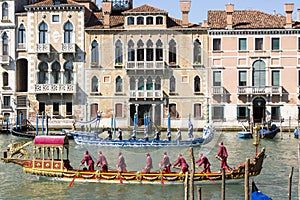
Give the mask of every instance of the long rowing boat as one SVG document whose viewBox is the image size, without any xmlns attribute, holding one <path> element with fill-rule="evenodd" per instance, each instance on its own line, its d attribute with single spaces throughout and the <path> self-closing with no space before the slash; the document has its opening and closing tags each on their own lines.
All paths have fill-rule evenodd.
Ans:
<svg viewBox="0 0 300 200">
<path fill-rule="evenodd" d="M 120 172 L 116 170 L 110 170 L 107 172 L 102 172 L 98 170 L 89 171 L 87 170 L 77 170 L 72 167 L 68 158 L 69 154 L 69 144 L 67 136 L 36 136 L 33 143 L 33 152 L 32 159 L 28 149 L 30 142 L 15 143 L 11 143 L 3 154 L 2 160 L 6 163 L 14 163 L 22 166 L 24 172 L 46 179 L 58 181 L 66 181 L 71 183 L 76 182 L 116 183 L 141 184 L 183 184 L 186 177 L 192 176 L 191 172 L 184 174 L 177 172 L 166 173 L 165 171 L 147 173 L 147 174 L 137 171 Z M 249 166 L 249 176 L 256 176 L 260 174 L 265 156 L 265 151 L 263 147 L 262 150 L 254 157 Z M 193 174 L 195 183 L 209 183 L 223 179 L 222 178 L 222 174 L 218 172 L 206 173 L 197 172 Z M 245 175 L 245 165 L 244 163 L 225 173 L 226 180 L 237 181 L 243 179 Z"/>
</svg>

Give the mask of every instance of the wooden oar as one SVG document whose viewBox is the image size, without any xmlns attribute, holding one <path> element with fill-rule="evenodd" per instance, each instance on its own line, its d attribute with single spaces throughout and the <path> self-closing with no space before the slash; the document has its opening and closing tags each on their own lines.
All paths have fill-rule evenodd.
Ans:
<svg viewBox="0 0 300 200">
<path fill-rule="evenodd" d="M 72 180 L 69 185 L 69 187 L 72 187 L 76 177 L 76 175 L 78 171 L 77 169 L 76 172 Z M 80 165 L 79 168 L 80 170 Z"/>
</svg>

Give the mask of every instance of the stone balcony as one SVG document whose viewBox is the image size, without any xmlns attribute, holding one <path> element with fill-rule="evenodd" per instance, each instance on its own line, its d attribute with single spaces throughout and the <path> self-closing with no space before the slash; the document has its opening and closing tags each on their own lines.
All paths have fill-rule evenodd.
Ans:
<svg viewBox="0 0 300 200">
<path fill-rule="evenodd" d="M 50 44 L 46 43 L 40 43 L 42 44 L 37 44 L 36 47 L 36 52 L 39 53 L 50 53 Z"/>
<path fill-rule="evenodd" d="M 76 52 L 75 43 L 63 43 L 61 48 L 61 52 L 64 53 L 75 53 Z"/>
<path fill-rule="evenodd" d="M 281 96 L 283 92 L 283 90 L 282 86 L 239 86 L 238 89 L 238 95 L 279 95 Z"/>
<path fill-rule="evenodd" d="M 165 65 L 164 62 L 165 61 L 128 61 L 126 65 L 126 69 L 129 70 L 163 70 Z"/>
<path fill-rule="evenodd" d="M 50 93 L 54 94 L 55 93 L 75 93 L 76 91 L 76 89 L 75 84 L 35 84 L 35 94 L 39 94 Z"/>
<path fill-rule="evenodd" d="M 130 98 L 138 99 L 142 98 L 143 99 L 162 99 L 163 97 L 163 92 L 160 90 L 130 90 L 129 92 Z"/>
</svg>

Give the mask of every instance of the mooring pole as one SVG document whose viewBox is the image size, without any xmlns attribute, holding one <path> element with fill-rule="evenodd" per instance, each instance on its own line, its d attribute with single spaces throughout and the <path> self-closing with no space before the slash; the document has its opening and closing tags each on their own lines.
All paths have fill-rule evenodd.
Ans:
<svg viewBox="0 0 300 200">
<path fill-rule="evenodd" d="M 185 184 L 185 200 L 188 200 L 188 172 L 186 172 L 185 177 L 185 181 L 184 186 Z"/>
<path fill-rule="evenodd" d="M 189 193 L 190 198 L 189 198 L 190 200 L 194 200 L 194 180 L 195 166 L 195 162 L 194 158 L 193 149 L 194 148 L 190 147 L 190 151 L 191 165 L 190 183 L 189 189 L 190 187 Z"/>
<path fill-rule="evenodd" d="M 291 196 L 292 192 L 291 194 L 292 191 L 292 181 L 293 171 L 294 167 L 292 167 L 291 170 L 289 177 L 288 190 L 288 200 L 292 200 L 291 199 L 292 194 Z"/>
<path fill-rule="evenodd" d="M 244 182 L 245 186 L 244 185 L 245 189 L 244 187 L 245 190 L 245 200 L 250 200 L 249 191 L 249 171 L 250 159 L 248 158 L 246 158 L 245 169 L 245 184 Z"/>
<path fill-rule="evenodd" d="M 201 187 L 199 186 L 197 186 L 197 192 L 198 200 L 202 200 L 201 189 Z"/>
<path fill-rule="evenodd" d="M 225 170 L 223 167 L 222 172 L 222 191 L 221 200 L 225 200 Z"/>
</svg>

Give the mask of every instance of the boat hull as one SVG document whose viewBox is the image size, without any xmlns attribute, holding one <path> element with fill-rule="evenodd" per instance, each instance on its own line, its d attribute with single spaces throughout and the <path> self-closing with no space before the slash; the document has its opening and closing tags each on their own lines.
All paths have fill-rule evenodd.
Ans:
<svg viewBox="0 0 300 200">
<path fill-rule="evenodd" d="M 252 133 L 251 132 L 243 131 L 242 132 L 238 132 L 238 138 L 247 139 L 253 138 L 252 137 Z"/>
</svg>

